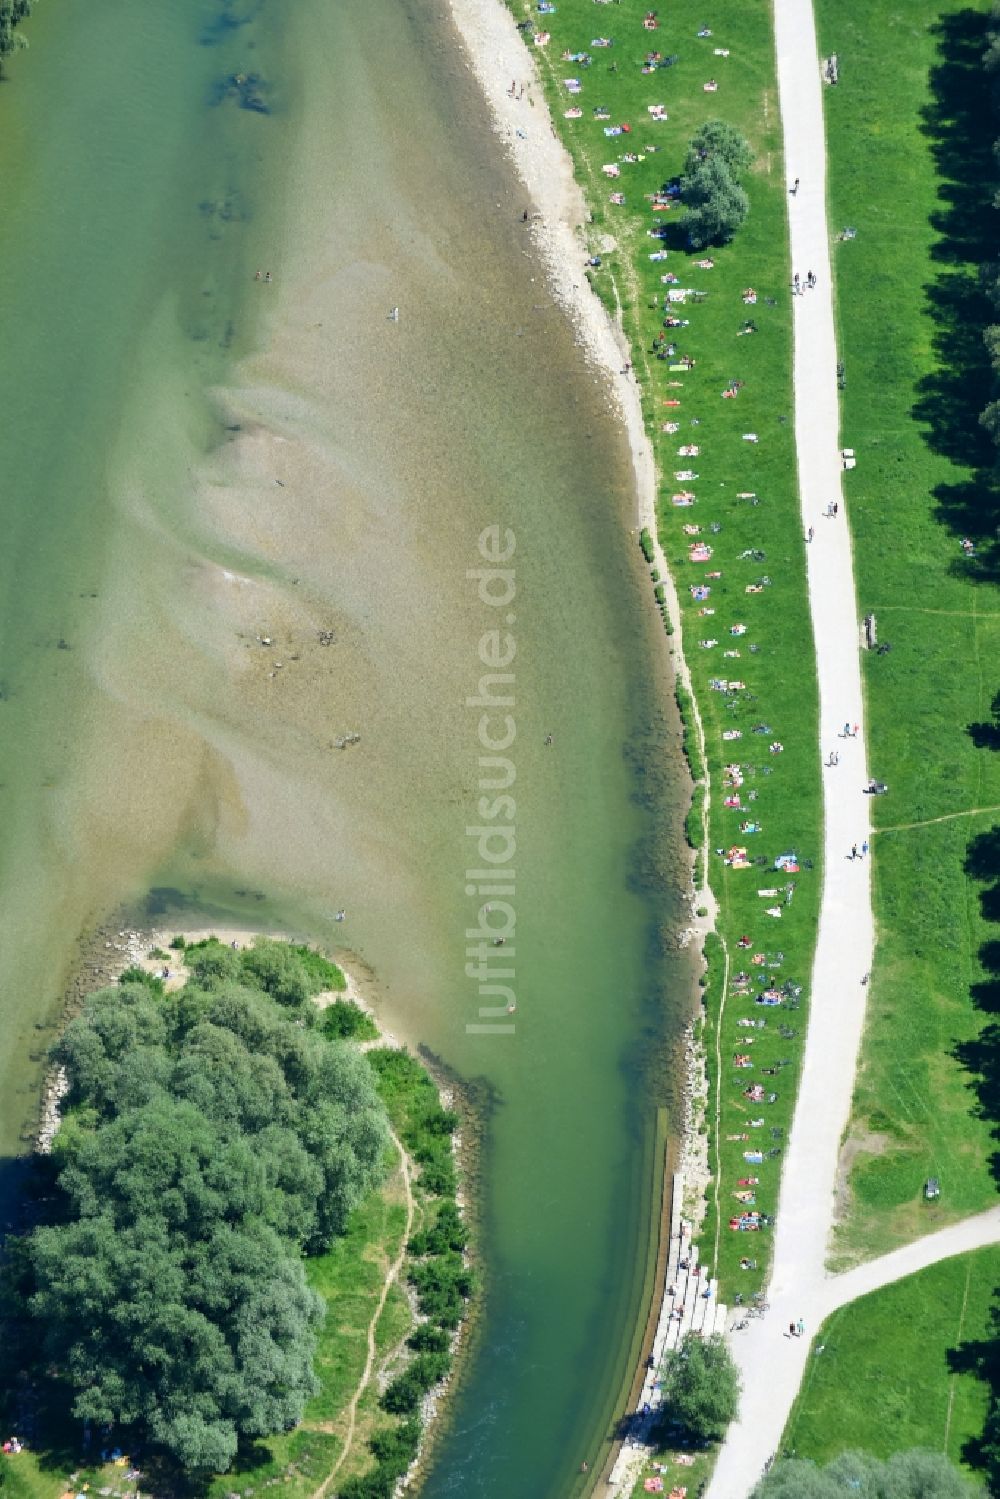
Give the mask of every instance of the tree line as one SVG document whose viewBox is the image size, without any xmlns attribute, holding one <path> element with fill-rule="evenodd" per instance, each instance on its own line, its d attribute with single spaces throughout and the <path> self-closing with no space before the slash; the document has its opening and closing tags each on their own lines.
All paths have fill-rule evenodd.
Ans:
<svg viewBox="0 0 1000 1499">
<path fill-rule="evenodd" d="M 31 11 L 31 0 L 0 0 L 0 78 L 4 77 L 4 60 L 19 47 L 27 47 L 27 42 L 15 31 L 18 25 Z"/>
<path fill-rule="evenodd" d="M 987 430 L 995 444 L 1000 448 L 1000 324 L 992 324 L 985 329 L 983 337 L 994 372 L 995 380 L 991 399 L 980 416 L 980 422 Z M 1000 117 L 1000 3 L 993 3 L 990 14 L 990 27 L 987 33 L 987 44 L 983 60 L 985 69 L 992 81 L 992 112 Z M 983 268 L 987 292 L 995 308 L 1000 312 L 1000 264 L 995 262 Z M 995 170 L 991 205 L 1000 210 L 1000 137 L 994 145 L 993 159 Z"/>
</svg>

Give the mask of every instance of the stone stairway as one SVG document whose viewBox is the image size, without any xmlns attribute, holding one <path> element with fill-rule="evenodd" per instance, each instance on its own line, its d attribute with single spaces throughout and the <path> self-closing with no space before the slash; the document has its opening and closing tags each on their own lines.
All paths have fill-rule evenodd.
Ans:
<svg viewBox="0 0 1000 1499">
<path fill-rule="evenodd" d="M 691 1243 L 691 1226 L 682 1217 L 683 1179 L 678 1173 L 673 1179 L 672 1215 L 665 1287 L 649 1366 L 646 1370 L 630 1437 L 622 1446 L 609 1478 L 608 1493 L 623 1494 L 630 1493 L 637 1462 L 644 1461 L 649 1449 L 649 1438 L 663 1399 L 661 1365 L 665 1355 L 679 1348 L 686 1337 L 708 1337 L 726 1330 L 727 1307 L 718 1301 L 718 1282 L 705 1274 L 699 1263 L 698 1248 Z"/>
</svg>

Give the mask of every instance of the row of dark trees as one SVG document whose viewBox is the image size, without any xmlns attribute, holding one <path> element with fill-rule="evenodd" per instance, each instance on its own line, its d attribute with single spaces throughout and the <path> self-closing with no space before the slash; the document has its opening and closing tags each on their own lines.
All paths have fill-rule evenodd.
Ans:
<svg viewBox="0 0 1000 1499">
<path fill-rule="evenodd" d="M 984 331 L 984 339 L 996 379 L 992 398 L 983 411 L 980 419 L 996 445 L 1000 448 L 1000 324 L 992 324 Z M 987 45 L 984 56 L 984 67 L 992 82 L 993 113 L 1000 125 L 1000 3 L 994 3 L 991 13 L 991 25 L 987 35 Z M 994 263 L 984 268 L 989 295 L 996 309 L 1000 313 L 1000 263 Z M 1000 137 L 994 147 L 994 160 L 997 170 L 994 183 L 993 206 L 1000 210 Z"/>
<path fill-rule="evenodd" d="M 381 1180 L 390 1136 L 369 1061 L 354 1048 L 325 1039 L 312 1025 L 314 1008 L 304 997 L 317 980 L 285 944 L 263 943 L 243 959 L 216 944 L 192 955 L 193 980 L 173 995 L 139 969 L 126 973 L 118 987 L 91 996 L 54 1051 L 69 1081 L 68 1111 L 49 1161 L 43 1220 L 7 1249 L 0 1307 L 0 1379 L 40 1371 L 63 1392 L 74 1417 L 159 1453 L 188 1473 L 225 1471 L 242 1441 L 292 1428 L 316 1387 L 312 1364 L 323 1304 L 307 1284 L 302 1255 L 322 1252 L 344 1231 L 350 1212 Z"/>
</svg>

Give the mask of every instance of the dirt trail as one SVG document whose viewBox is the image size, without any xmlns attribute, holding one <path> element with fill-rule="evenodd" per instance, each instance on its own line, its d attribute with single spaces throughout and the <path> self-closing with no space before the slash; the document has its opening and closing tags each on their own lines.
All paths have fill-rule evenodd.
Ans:
<svg viewBox="0 0 1000 1499">
<path fill-rule="evenodd" d="M 312 1494 L 311 1499 L 323 1499 L 350 1453 L 354 1438 L 358 1403 L 370 1380 L 377 1356 L 376 1330 L 390 1290 L 397 1279 L 405 1258 L 407 1243 L 411 1235 L 414 1213 L 414 1207 L 409 1158 L 398 1136 L 390 1129 L 391 1139 L 399 1152 L 406 1207 L 406 1222 L 399 1253 L 390 1266 L 384 1281 L 380 1297 L 368 1327 L 368 1353 L 362 1374 L 348 1407 L 348 1424 L 343 1448 L 334 1466 L 323 1482 Z"/>
</svg>

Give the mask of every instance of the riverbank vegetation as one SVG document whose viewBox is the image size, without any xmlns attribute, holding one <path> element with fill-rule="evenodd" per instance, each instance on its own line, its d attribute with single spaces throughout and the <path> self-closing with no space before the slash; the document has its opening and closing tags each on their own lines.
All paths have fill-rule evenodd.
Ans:
<svg viewBox="0 0 1000 1499">
<path fill-rule="evenodd" d="M 782 1145 L 791 1117 L 805 1021 L 819 891 L 820 813 L 816 691 L 791 422 L 791 287 L 787 256 L 786 205 L 770 16 L 726 0 L 714 10 L 708 35 L 695 0 L 683 0 L 646 27 L 647 7 L 629 0 L 598 16 L 587 0 L 562 0 L 552 15 L 511 0 L 516 18 L 533 35 L 544 27 L 550 41 L 534 48 L 556 125 L 569 150 L 593 216 L 587 242 L 602 262 L 587 273 L 613 315 L 621 313 L 658 469 L 657 530 L 680 597 L 685 651 L 703 722 L 711 787 L 709 868 L 725 947 L 706 987 L 706 1045 L 715 1082 L 710 1108 L 713 1195 L 701 1249 L 721 1277 L 724 1300 L 759 1289 L 767 1277 L 769 1221 L 776 1210 Z M 694 142 L 710 138 L 735 141 L 751 209 L 735 241 L 710 254 L 687 248 L 678 186 Z M 700 845 L 702 833 L 695 818 L 688 833 Z M 775 1002 L 757 1003 L 766 987 Z"/>
<path fill-rule="evenodd" d="M 16 28 L 31 13 L 31 0 L 0 0 L 0 80 L 5 76 L 4 65 L 7 58 L 18 48 L 28 46 L 26 41 Z"/>
<path fill-rule="evenodd" d="M 311 950 L 262 939 L 239 952 L 213 940 L 184 949 L 187 982 L 174 989 L 146 965 L 126 969 L 117 985 L 90 996 L 53 1051 L 69 1085 L 51 1155 L 36 1158 L 32 1224 L 7 1249 L 0 1307 L 0 1399 L 7 1423 L 30 1449 L 0 1460 L 9 1492 L 54 1497 L 71 1465 L 121 1495 L 141 1460 L 142 1487 L 223 1496 L 279 1482 L 304 1499 L 337 1472 L 340 1492 L 356 1499 L 388 1493 L 417 1454 L 425 1394 L 449 1371 L 453 1339 L 472 1289 L 451 1144 L 458 1117 L 442 1107 L 426 1069 L 403 1052 L 382 1048 L 364 1053 L 343 1040 L 345 1000 L 333 1028 L 310 1001 L 311 994 L 344 988 L 341 971 Z M 401 1266 L 419 1309 L 416 1321 L 395 1271 Z M 395 1138 L 401 1136 L 411 1165 L 401 1170 Z M 366 1029 L 369 1019 L 357 1010 L 347 1029 Z"/>
</svg>

